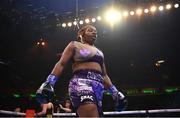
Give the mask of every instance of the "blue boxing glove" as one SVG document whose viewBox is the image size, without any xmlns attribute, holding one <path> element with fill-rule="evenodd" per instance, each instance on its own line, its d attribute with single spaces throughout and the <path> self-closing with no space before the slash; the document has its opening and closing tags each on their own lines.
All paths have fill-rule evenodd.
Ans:
<svg viewBox="0 0 180 118">
<path fill-rule="evenodd" d="M 36 92 L 36 96 L 37 100 L 40 104 L 43 104 L 48 103 L 48 102 L 53 100 L 54 94 L 54 86 L 56 82 L 58 79 L 59 78 L 54 75 L 50 74 L 47 78 L 47 79 L 40 87 Z"/>
<path fill-rule="evenodd" d="M 120 92 L 119 92 L 115 86 L 113 85 L 106 90 L 113 95 L 112 96 L 112 97 L 115 104 L 115 110 L 120 111 L 122 111 L 126 109 L 128 102 L 124 95 Z"/>
</svg>

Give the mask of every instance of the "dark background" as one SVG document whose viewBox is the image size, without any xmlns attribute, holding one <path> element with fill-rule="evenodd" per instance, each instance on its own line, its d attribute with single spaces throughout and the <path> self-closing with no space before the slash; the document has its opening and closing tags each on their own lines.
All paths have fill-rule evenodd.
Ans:
<svg viewBox="0 0 180 118">
<path fill-rule="evenodd" d="M 130 16 L 112 28 L 101 21 L 94 23 L 98 31 L 98 39 L 96 43 L 96 46 L 103 50 L 108 73 L 112 81 L 117 87 L 121 91 L 126 95 L 129 100 L 129 105 L 127 110 L 144 109 L 173 108 L 179 108 L 180 106 L 179 98 L 180 82 L 179 76 L 180 70 L 180 58 L 179 53 L 180 43 L 179 39 L 180 33 L 180 9 L 171 8 L 171 10 L 159 11 L 153 14 L 144 14 L 140 17 L 136 16 Z M 51 1 L 47 0 L 1 0 L 0 3 L 0 95 L 0 109 L 12 110 L 19 105 L 24 110 L 30 108 L 37 108 L 37 104 L 34 97 L 28 96 L 34 94 L 37 89 L 50 73 L 59 58 L 58 54 L 61 53 L 68 43 L 76 38 L 77 27 L 65 28 L 56 25 L 65 22 L 74 20 L 76 13 L 76 0 L 55 0 Z M 149 6 L 153 4 L 165 4 L 168 2 L 161 0 L 111 0 L 79 0 L 79 18 L 85 18 L 85 16 L 93 16 L 101 15 L 101 10 L 111 4 L 118 5 L 128 9 L 137 8 L 137 6 Z M 57 99 L 62 100 L 67 96 L 68 82 L 71 77 L 71 61 L 66 67 L 55 87 L 56 95 Z M 112 110 L 111 97 L 105 94 L 104 103 L 104 111 Z M 45 47 L 40 47 L 35 44 L 42 38 L 47 44 Z M 149 88 L 157 91 L 152 94 L 145 94 L 142 90 Z M 168 88 L 175 88 L 174 92 L 168 93 L 164 92 Z M 165 60 L 159 67 L 154 65 L 159 60 Z M 14 94 L 20 95 L 20 97 L 15 97 Z M 130 89 L 134 92 L 129 93 Z M 175 3 L 175 1 L 171 1 L 171 3 Z"/>
</svg>

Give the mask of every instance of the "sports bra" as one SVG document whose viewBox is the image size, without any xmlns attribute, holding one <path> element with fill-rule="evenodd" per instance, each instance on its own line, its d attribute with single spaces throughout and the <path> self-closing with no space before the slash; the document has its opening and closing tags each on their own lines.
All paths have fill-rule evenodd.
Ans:
<svg viewBox="0 0 180 118">
<path fill-rule="evenodd" d="M 102 67 L 104 59 L 104 55 L 103 55 L 102 51 L 101 51 L 95 47 L 89 46 L 88 44 L 84 44 L 80 42 L 74 41 L 75 50 L 74 54 L 75 52 L 73 59 L 74 62 L 95 62 L 99 64 L 100 64 L 101 68 Z"/>
</svg>

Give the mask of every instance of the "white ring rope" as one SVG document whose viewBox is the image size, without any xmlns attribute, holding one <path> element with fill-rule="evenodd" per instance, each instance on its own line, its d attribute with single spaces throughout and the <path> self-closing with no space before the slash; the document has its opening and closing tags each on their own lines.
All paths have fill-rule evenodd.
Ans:
<svg viewBox="0 0 180 118">
<path fill-rule="evenodd" d="M 6 114 L 18 116 L 25 116 L 27 114 L 25 113 L 20 112 L 16 112 L 10 111 L 0 110 L 0 114 Z"/>
<path fill-rule="evenodd" d="M 128 115 L 128 114 L 130 115 L 135 114 L 133 115 L 138 114 L 136 115 L 141 114 L 142 114 L 146 115 L 147 113 L 151 114 L 156 113 L 180 113 L 180 109 L 158 109 L 156 110 L 142 110 L 126 111 L 120 111 L 122 112 L 115 111 L 103 112 L 104 114 L 104 116 L 109 115 Z M 25 116 L 26 114 L 27 113 L 17 112 L 2 110 L 0 110 L 0 114 L 4 114 L 18 116 Z M 53 116 L 76 116 L 76 113 L 53 113 Z"/>
</svg>

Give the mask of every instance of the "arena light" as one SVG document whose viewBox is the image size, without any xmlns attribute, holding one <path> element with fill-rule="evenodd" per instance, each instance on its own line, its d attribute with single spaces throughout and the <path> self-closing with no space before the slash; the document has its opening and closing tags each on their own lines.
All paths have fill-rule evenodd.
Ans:
<svg viewBox="0 0 180 118">
<path fill-rule="evenodd" d="M 162 60 L 158 60 L 160 61 L 157 61 L 157 63 L 164 63 L 166 61 Z"/>
<path fill-rule="evenodd" d="M 37 42 L 37 45 L 40 45 L 40 42 Z"/>
<path fill-rule="evenodd" d="M 144 9 L 144 13 L 149 13 L 149 9 Z"/>
<path fill-rule="evenodd" d="M 113 25 L 114 23 L 119 22 L 121 18 L 121 14 L 118 10 L 112 9 L 111 9 L 107 11 L 105 15 L 105 17 L 106 21 Z"/>
<path fill-rule="evenodd" d="M 171 4 L 167 4 L 166 7 L 167 10 L 171 9 L 172 5 Z"/>
<path fill-rule="evenodd" d="M 66 27 L 66 23 L 62 23 L 62 27 Z"/>
<path fill-rule="evenodd" d="M 174 8 L 178 8 L 179 6 L 179 4 L 177 2 L 175 5 L 174 3 Z"/>
<path fill-rule="evenodd" d="M 130 11 L 130 15 L 132 16 L 136 13 L 134 11 Z"/>
<path fill-rule="evenodd" d="M 87 18 L 86 20 L 85 18 L 85 22 L 88 23 L 91 21 Z"/>
<path fill-rule="evenodd" d="M 75 21 L 74 20 L 73 25 L 77 25 L 77 21 Z"/>
<path fill-rule="evenodd" d="M 46 45 L 44 41 L 42 41 L 41 44 L 43 46 L 45 46 Z"/>
<path fill-rule="evenodd" d="M 129 15 L 128 11 L 124 11 L 122 15 L 125 17 L 127 17 Z"/>
<path fill-rule="evenodd" d="M 72 22 L 68 22 L 68 24 L 67 24 L 70 28 L 72 26 Z"/>
<path fill-rule="evenodd" d="M 153 14 L 155 12 L 157 8 L 155 7 L 157 6 L 151 6 L 150 10 Z"/>
<path fill-rule="evenodd" d="M 137 9 L 136 12 L 137 15 L 141 15 L 142 13 L 142 9 Z"/>
<path fill-rule="evenodd" d="M 80 20 L 79 23 L 80 24 L 82 25 L 84 23 L 83 20 Z"/>
<path fill-rule="evenodd" d="M 165 10 L 164 9 L 164 7 L 163 6 L 159 6 L 158 10 L 159 9 L 161 11 Z"/>
<path fill-rule="evenodd" d="M 94 18 L 91 19 L 92 22 L 96 22 L 96 19 Z"/>
<path fill-rule="evenodd" d="M 102 19 L 101 16 L 97 16 L 97 20 L 100 21 Z"/>
<path fill-rule="evenodd" d="M 172 8 L 172 7 L 177 8 L 179 7 L 179 4 L 177 3 L 175 4 L 168 4 L 164 5 L 162 3 L 159 7 L 154 5 L 150 7 L 143 10 L 144 9 L 138 9 L 134 11 L 134 10 L 129 11 L 129 10 L 121 12 L 123 13 L 121 14 L 119 10 L 114 10 L 116 9 L 112 8 L 108 11 L 106 12 L 105 17 L 103 15 L 103 19 L 104 17 L 106 21 L 107 21 L 111 24 L 114 24 L 116 22 L 121 21 L 119 20 L 123 17 L 121 16 L 126 17 L 130 15 L 132 16 L 136 14 L 139 16 L 142 15 L 143 11 L 146 14 L 150 12 L 153 13 L 157 11 L 157 10 L 162 11 L 166 9 L 168 10 Z M 91 22 L 93 23 L 97 21 L 101 21 L 102 19 L 102 18 L 101 16 L 97 16 L 96 18 L 86 19 L 88 18 L 84 19 L 80 20 L 80 21 L 75 19 L 74 22 L 68 23 L 57 24 L 57 26 L 68 27 L 66 26 L 71 27 L 73 25 L 77 25 L 79 21 L 80 26 L 81 25 L 83 25 L 85 21 L 86 24 L 87 23 Z M 38 43 L 37 45 L 39 45 Z"/>
</svg>

